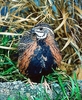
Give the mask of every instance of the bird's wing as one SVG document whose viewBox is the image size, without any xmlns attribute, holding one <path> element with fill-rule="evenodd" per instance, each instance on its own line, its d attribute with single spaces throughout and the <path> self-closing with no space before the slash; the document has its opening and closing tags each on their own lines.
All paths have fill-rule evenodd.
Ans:
<svg viewBox="0 0 82 100">
<path fill-rule="evenodd" d="M 36 49 L 37 45 L 36 41 L 34 41 L 29 37 L 31 36 L 24 35 L 21 39 L 18 46 L 19 57 L 18 60 L 18 66 L 20 70 L 21 73 L 24 74 L 25 74 L 26 69 L 27 69 L 33 54 L 34 54 L 34 50 Z"/>
<path fill-rule="evenodd" d="M 60 51 L 55 40 L 55 43 L 54 40 L 52 36 L 50 35 L 46 38 L 45 42 L 46 40 L 46 43 L 50 48 L 52 54 L 54 58 L 54 61 L 58 64 L 56 65 L 60 65 L 62 58 L 61 53 L 60 55 Z"/>
<path fill-rule="evenodd" d="M 32 43 L 33 42 L 31 38 L 30 37 L 30 33 L 29 32 L 25 32 L 25 33 L 21 38 L 18 45 L 18 50 L 19 56 L 22 56 L 23 53 L 28 46 L 28 44 Z"/>
</svg>

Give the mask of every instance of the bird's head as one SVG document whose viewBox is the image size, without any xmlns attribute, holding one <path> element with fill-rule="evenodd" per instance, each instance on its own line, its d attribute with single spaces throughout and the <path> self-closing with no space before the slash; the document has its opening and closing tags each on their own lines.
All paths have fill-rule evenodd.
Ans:
<svg viewBox="0 0 82 100">
<path fill-rule="evenodd" d="M 38 24 L 34 27 L 31 29 L 31 33 L 36 35 L 36 38 L 39 39 L 45 39 L 49 33 L 52 34 L 53 34 L 53 32 L 51 28 L 48 24 L 44 23 L 40 23 Z"/>
</svg>

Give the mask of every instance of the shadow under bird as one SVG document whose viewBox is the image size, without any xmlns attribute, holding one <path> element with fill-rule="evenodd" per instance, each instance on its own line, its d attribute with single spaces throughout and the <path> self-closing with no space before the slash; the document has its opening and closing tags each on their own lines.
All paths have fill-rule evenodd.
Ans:
<svg viewBox="0 0 82 100">
<path fill-rule="evenodd" d="M 24 75 L 28 77 L 33 81 L 35 82 L 39 82 L 41 79 L 43 75 L 48 75 L 48 74 L 53 72 L 53 69 L 57 69 L 55 68 L 60 65 L 62 58 L 56 42 L 54 39 L 54 33 L 50 26 L 48 24 L 44 23 L 39 23 L 30 30 L 24 34 L 24 35 L 20 40 L 18 47 L 19 56 L 18 61 L 18 65 L 20 72 Z"/>
</svg>

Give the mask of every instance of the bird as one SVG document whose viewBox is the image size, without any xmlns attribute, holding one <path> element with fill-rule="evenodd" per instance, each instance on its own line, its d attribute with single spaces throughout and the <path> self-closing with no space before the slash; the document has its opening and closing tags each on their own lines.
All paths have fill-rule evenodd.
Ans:
<svg viewBox="0 0 82 100">
<path fill-rule="evenodd" d="M 36 24 L 34 27 L 27 31 L 25 33 L 21 38 L 18 45 L 18 51 L 19 55 L 18 60 L 18 67 L 20 72 L 27 77 L 28 77 L 32 80 L 30 81 L 36 82 L 40 82 L 43 75 L 44 76 L 45 76 L 51 73 L 53 73 L 53 69 L 55 70 L 61 63 L 62 58 L 59 48 L 57 44 L 54 36 L 54 32 L 50 25 L 46 23 L 43 22 Z"/>
</svg>

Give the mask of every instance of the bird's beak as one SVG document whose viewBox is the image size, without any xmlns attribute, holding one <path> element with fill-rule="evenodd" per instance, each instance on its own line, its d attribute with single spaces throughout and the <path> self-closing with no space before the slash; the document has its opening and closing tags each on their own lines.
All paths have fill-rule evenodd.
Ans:
<svg viewBox="0 0 82 100">
<path fill-rule="evenodd" d="M 31 33 L 35 34 L 35 28 L 32 28 L 31 31 Z"/>
</svg>

